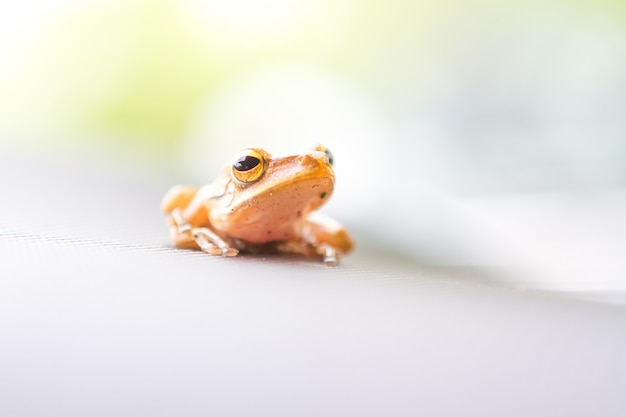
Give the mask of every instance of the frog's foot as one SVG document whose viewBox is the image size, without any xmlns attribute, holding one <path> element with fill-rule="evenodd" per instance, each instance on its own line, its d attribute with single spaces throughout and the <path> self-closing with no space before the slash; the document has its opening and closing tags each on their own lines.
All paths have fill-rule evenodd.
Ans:
<svg viewBox="0 0 626 417">
<path fill-rule="evenodd" d="M 352 240 L 345 229 L 337 222 L 319 213 L 313 213 L 305 221 L 302 230 L 302 237 L 305 242 L 313 248 L 316 254 L 322 257 L 324 264 L 330 266 L 334 266 L 338 264 L 339 258 L 348 253 L 352 250 L 354 245 Z"/>
<path fill-rule="evenodd" d="M 235 248 L 230 247 L 227 243 L 211 230 L 205 227 L 201 227 L 192 229 L 193 238 L 201 250 L 212 255 L 218 255 L 230 257 L 237 255 L 239 251 Z"/>
<path fill-rule="evenodd" d="M 178 234 L 182 235 L 186 234 L 191 231 L 191 225 L 185 221 L 181 212 L 180 208 L 174 208 L 170 214 L 177 232 Z"/>
<path fill-rule="evenodd" d="M 168 218 L 168 222 L 170 226 L 170 233 L 173 243 L 180 248 L 192 248 L 196 247 L 191 231 L 192 231 L 191 225 L 185 221 L 179 208 L 175 208 L 170 214 Z"/>
<path fill-rule="evenodd" d="M 324 264 L 328 266 L 336 266 L 338 263 L 338 259 L 337 252 L 335 248 L 327 244 L 322 244 L 317 248 L 318 253 L 322 255 Z"/>
</svg>

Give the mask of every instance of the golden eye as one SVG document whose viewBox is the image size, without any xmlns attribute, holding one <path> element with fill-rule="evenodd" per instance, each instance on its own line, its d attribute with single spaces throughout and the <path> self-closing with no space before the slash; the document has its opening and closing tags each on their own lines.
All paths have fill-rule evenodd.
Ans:
<svg viewBox="0 0 626 417">
<path fill-rule="evenodd" d="M 251 183 L 258 180 L 264 172 L 266 167 L 265 159 L 261 153 L 253 149 L 246 149 L 238 155 L 233 165 L 232 170 L 233 177 L 240 183 Z"/>
<path fill-rule="evenodd" d="M 323 152 L 327 155 L 330 165 L 333 165 L 334 159 L 333 161 L 333 156 L 329 149 L 322 145 L 318 144 L 313 149 L 313 150 Z"/>
</svg>

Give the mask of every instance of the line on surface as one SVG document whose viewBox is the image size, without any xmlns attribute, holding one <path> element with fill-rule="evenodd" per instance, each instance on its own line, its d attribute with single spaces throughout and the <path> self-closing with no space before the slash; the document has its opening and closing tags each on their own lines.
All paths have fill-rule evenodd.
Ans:
<svg viewBox="0 0 626 417">
<path fill-rule="evenodd" d="M 56 243 L 66 243 L 81 246 L 98 247 L 102 247 L 118 249 L 125 249 L 152 252 L 170 252 L 176 249 L 171 247 L 140 244 L 133 244 L 102 240 L 85 239 L 76 237 L 60 236 L 38 233 L 20 232 L 5 230 L 0 230 L 0 238 L 14 239 L 32 241 L 40 241 Z"/>
</svg>

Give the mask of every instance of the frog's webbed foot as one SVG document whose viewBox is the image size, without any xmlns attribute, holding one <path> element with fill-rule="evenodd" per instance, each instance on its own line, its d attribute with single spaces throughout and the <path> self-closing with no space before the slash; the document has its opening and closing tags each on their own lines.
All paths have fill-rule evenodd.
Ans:
<svg viewBox="0 0 626 417">
<path fill-rule="evenodd" d="M 231 247 L 220 237 L 214 232 L 208 228 L 204 227 L 192 229 L 193 238 L 201 250 L 212 255 L 218 255 L 230 257 L 238 255 L 238 249 Z"/>
</svg>

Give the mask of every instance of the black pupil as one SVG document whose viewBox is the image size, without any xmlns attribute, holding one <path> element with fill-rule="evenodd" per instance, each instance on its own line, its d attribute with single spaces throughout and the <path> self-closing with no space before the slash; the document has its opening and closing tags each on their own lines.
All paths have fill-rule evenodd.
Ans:
<svg viewBox="0 0 626 417">
<path fill-rule="evenodd" d="M 234 168 L 239 171 L 247 171 L 252 169 L 257 166 L 260 162 L 260 160 L 253 156 L 249 156 L 249 155 L 241 158 L 236 161 L 234 165 Z"/>
</svg>

